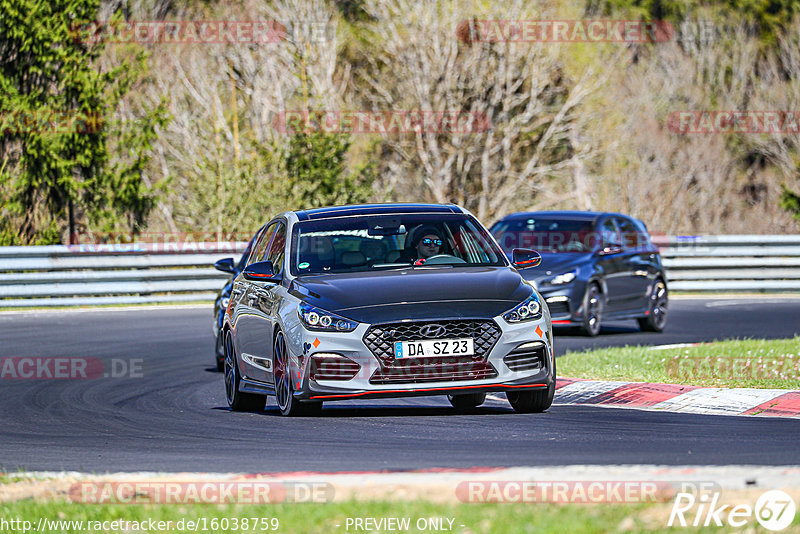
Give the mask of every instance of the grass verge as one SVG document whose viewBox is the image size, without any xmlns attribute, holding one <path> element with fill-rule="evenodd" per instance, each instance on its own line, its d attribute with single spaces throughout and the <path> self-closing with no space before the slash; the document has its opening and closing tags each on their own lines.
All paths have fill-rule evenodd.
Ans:
<svg viewBox="0 0 800 534">
<path fill-rule="evenodd" d="M 687 384 L 695 386 L 788 389 L 800 390 L 800 336 L 789 339 L 769 340 L 757 339 L 735 340 L 708 343 L 695 346 L 660 349 L 644 346 L 614 347 L 582 352 L 571 352 L 558 359 L 558 375 L 577 378 L 645 382 Z"/>
</svg>

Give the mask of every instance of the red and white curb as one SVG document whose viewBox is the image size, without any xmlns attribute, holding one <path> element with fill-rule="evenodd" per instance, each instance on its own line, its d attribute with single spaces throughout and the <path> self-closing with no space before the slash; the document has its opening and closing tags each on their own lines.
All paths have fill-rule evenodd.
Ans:
<svg viewBox="0 0 800 534">
<path fill-rule="evenodd" d="M 590 405 L 651 410 L 669 412 L 720 415 L 740 415 L 800 418 L 800 391 L 747 388 L 717 388 L 670 384 L 587 380 L 559 377 L 554 403 L 560 405 Z"/>
</svg>

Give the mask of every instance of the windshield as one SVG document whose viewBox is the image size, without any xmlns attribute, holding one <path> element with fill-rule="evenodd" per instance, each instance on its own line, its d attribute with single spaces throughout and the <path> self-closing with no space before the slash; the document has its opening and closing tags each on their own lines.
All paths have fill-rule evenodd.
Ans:
<svg viewBox="0 0 800 534">
<path fill-rule="evenodd" d="M 492 233 L 504 251 L 510 252 L 515 248 L 523 248 L 532 249 L 542 252 L 572 252 L 579 253 L 592 252 L 597 244 L 598 238 L 592 221 L 530 217 L 526 219 L 518 219 L 499 222 L 493 226 Z"/>
<path fill-rule="evenodd" d="M 506 266 L 503 255 L 484 228 L 472 218 L 462 214 L 415 214 L 404 215 L 352 217 L 300 222 L 295 225 L 293 233 L 291 270 L 294 275 L 352 272 L 414 267 L 427 268 L 434 266 Z"/>
</svg>

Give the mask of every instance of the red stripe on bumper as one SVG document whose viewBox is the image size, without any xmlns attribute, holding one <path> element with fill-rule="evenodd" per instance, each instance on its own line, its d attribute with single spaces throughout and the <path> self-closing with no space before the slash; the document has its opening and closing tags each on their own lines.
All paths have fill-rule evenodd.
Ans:
<svg viewBox="0 0 800 534">
<path fill-rule="evenodd" d="M 320 395 L 308 397 L 311 399 L 344 398 L 356 397 L 373 394 L 394 393 L 420 392 L 435 391 L 447 391 L 465 389 L 471 389 L 492 387 L 507 388 L 528 388 L 547 387 L 547 384 L 515 385 L 508 385 L 500 384 L 498 385 L 484 385 L 466 386 L 448 387 L 395 390 L 381 390 L 348 394 L 332 395 Z"/>
</svg>

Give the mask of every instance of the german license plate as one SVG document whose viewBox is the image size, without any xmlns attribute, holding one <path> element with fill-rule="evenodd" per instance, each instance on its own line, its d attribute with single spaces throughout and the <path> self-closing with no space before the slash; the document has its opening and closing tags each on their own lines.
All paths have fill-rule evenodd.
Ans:
<svg viewBox="0 0 800 534">
<path fill-rule="evenodd" d="M 394 349 L 395 358 L 411 358 L 430 357 L 453 356 L 466 356 L 474 354 L 474 349 L 473 338 L 457 338 L 455 339 L 447 339 L 427 340 L 394 342 Z"/>
</svg>

